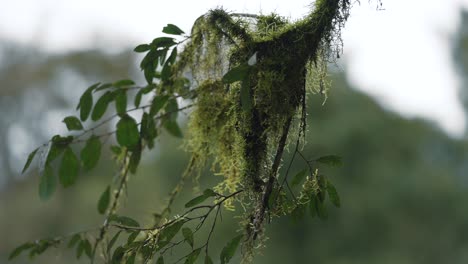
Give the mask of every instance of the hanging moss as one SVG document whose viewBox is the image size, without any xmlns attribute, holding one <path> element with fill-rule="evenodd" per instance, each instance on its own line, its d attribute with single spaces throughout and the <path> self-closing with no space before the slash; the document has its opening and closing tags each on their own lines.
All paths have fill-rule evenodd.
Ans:
<svg viewBox="0 0 468 264">
<path fill-rule="evenodd" d="M 232 15 L 221 9 L 212 10 L 197 20 L 192 30 L 191 40 L 186 46 L 177 65 L 177 71 L 181 74 L 190 73 L 193 78 L 193 89 L 197 92 L 196 106 L 189 123 L 190 134 L 186 146 L 193 155 L 196 167 L 200 170 L 208 164 L 215 175 L 223 175 L 224 179 L 215 189 L 222 193 L 231 193 L 240 189 L 244 190 L 242 202 L 248 210 L 246 224 L 251 244 L 260 235 L 269 197 L 278 187 L 276 180 L 283 152 L 289 139 L 290 130 L 296 131 L 301 135 L 305 134 L 306 127 L 305 122 L 306 94 L 307 90 L 327 94 L 326 67 L 330 60 L 334 60 L 341 51 L 340 31 L 348 16 L 349 0 L 317 0 L 314 5 L 312 12 L 301 20 L 291 22 L 275 14 L 255 16 Z M 247 64 L 250 59 L 252 64 L 243 79 L 237 82 L 223 82 L 223 76 L 231 69 Z M 304 187 L 301 201 L 305 203 L 314 186 L 312 178 Z M 269 208 L 278 215 L 291 212 L 292 207 L 282 205 L 277 208 Z M 246 93 L 251 104 L 247 110 L 242 104 Z"/>
</svg>

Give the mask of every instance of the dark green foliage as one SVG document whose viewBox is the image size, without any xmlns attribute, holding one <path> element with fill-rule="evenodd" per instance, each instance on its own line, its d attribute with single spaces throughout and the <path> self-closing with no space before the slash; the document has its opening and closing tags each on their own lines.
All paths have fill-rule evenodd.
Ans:
<svg viewBox="0 0 468 264">
<path fill-rule="evenodd" d="M 69 131 L 76 130 L 82 130 L 83 128 L 83 127 L 80 120 L 77 117 L 73 116 L 68 116 L 61 122 L 64 122 L 66 124 L 67 128 Z"/>
<path fill-rule="evenodd" d="M 113 83 L 112 86 L 119 88 L 131 86 L 136 84 L 135 83 L 133 80 L 126 79 L 122 79 L 124 80 L 120 80 Z"/>
<path fill-rule="evenodd" d="M 123 89 L 118 91 L 116 96 L 115 98 L 115 102 L 116 110 L 119 115 L 123 115 L 126 113 L 127 107 L 127 94 L 125 89 Z"/>
<path fill-rule="evenodd" d="M 160 110 L 164 107 L 169 98 L 169 96 L 162 95 L 164 96 L 159 95 L 154 98 L 152 102 L 149 114 L 153 117 L 154 116 L 158 114 Z"/>
<path fill-rule="evenodd" d="M 72 147 L 67 147 L 64 152 L 63 157 L 60 164 L 59 171 L 59 180 L 63 187 L 68 187 L 74 184 L 77 178 L 79 172 L 80 164 L 79 166 L 79 161 L 78 159 L 71 148 Z"/>
<path fill-rule="evenodd" d="M 168 25 L 164 27 L 162 32 L 167 34 L 178 35 L 184 34 L 184 33 L 180 28 L 173 24 L 168 24 Z"/>
<path fill-rule="evenodd" d="M 117 142 L 122 146 L 126 147 L 130 149 L 133 149 L 137 147 L 140 139 L 139 134 L 138 127 L 136 122 L 133 118 L 128 115 L 123 115 L 117 124 L 117 129 L 116 134 Z"/>
<path fill-rule="evenodd" d="M 203 202 L 207 199 L 211 197 L 212 197 L 216 196 L 216 192 L 215 194 L 211 189 L 206 189 L 203 194 L 194 198 L 185 204 L 185 207 L 188 208 L 192 207 L 199 204 Z"/>
<path fill-rule="evenodd" d="M 99 98 L 94 107 L 91 118 L 92 118 L 93 121 L 97 121 L 98 120 L 104 115 L 110 102 L 114 99 L 115 95 L 116 94 L 110 91 L 107 91 Z"/>
<path fill-rule="evenodd" d="M 110 190 L 110 186 L 107 186 L 107 187 L 103 193 L 101 195 L 99 199 L 97 209 L 98 207 L 98 211 L 100 214 L 104 214 L 106 211 L 109 205 L 111 197 Z"/>
<path fill-rule="evenodd" d="M 135 47 L 134 51 L 137 52 L 142 53 L 140 52 L 145 52 L 151 49 L 151 46 L 147 44 L 140 44 L 142 45 L 137 45 L 139 46 Z"/>
<path fill-rule="evenodd" d="M 8 260 L 11 260 L 15 258 L 20 255 L 23 251 L 27 250 L 35 246 L 33 243 L 28 242 L 19 246 L 12 251 L 9 256 Z"/>
<path fill-rule="evenodd" d="M 93 98 L 92 94 L 94 89 L 98 87 L 100 83 L 96 83 L 88 88 L 83 94 L 80 99 L 80 101 L 77 107 L 77 111 L 79 108 L 80 112 L 80 117 L 81 121 L 85 121 L 88 117 L 91 112 L 91 111 L 93 104 Z"/>
<path fill-rule="evenodd" d="M 97 164 L 99 160 L 101 153 L 101 143 L 100 139 L 96 136 L 92 135 L 86 142 L 85 146 L 82 150 L 80 154 L 80 156 L 84 170 L 88 171 L 94 168 Z"/>
<path fill-rule="evenodd" d="M 243 235 L 239 235 L 232 239 L 223 249 L 221 253 L 220 258 L 221 264 L 225 264 L 229 262 L 232 258 L 237 250 L 238 247 L 243 237 Z"/>
</svg>

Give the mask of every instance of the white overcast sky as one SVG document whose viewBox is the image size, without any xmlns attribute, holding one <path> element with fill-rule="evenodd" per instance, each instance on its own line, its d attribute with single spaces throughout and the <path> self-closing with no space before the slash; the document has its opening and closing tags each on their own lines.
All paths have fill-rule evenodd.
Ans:
<svg viewBox="0 0 468 264">
<path fill-rule="evenodd" d="M 344 33 L 345 48 L 344 61 L 347 76 L 354 87 L 371 95 L 383 106 L 408 118 L 421 117 L 432 121 L 452 136 L 459 137 L 464 134 L 465 118 L 461 103 L 458 99 L 458 91 L 461 87 L 461 83 L 455 72 L 451 51 L 450 40 L 454 38 L 460 26 L 462 8 L 468 8 L 468 0 L 383 0 L 385 11 L 375 11 L 376 0 L 361 0 L 361 5 L 354 8 Z M 192 1 L 124 0 L 0 0 L 0 38 L 36 45 L 51 52 L 62 52 L 72 50 L 91 48 L 104 45 L 113 51 L 151 41 L 158 34 L 166 23 L 175 23 L 188 32 L 194 20 L 209 9 L 220 6 L 234 12 L 263 13 L 276 12 L 292 18 L 299 18 L 308 12 L 311 1 L 303 0 L 240 0 L 232 1 L 204 0 Z"/>
</svg>

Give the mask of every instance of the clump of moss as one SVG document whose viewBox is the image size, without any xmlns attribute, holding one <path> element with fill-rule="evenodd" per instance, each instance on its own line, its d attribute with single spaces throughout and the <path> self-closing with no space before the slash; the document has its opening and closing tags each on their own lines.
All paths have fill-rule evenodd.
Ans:
<svg viewBox="0 0 468 264">
<path fill-rule="evenodd" d="M 221 193 L 231 193 L 240 189 L 244 189 L 242 202 L 247 211 L 249 240 L 253 242 L 262 231 L 265 211 L 269 210 L 277 214 L 290 213 L 290 207 L 269 208 L 268 201 L 273 191 L 280 191 L 277 179 L 283 151 L 290 140 L 288 136 L 291 130 L 299 131 L 299 135 L 304 135 L 306 128 L 305 122 L 306 96 L 308 90 L 326 94 L 327 89 L 326 76 L 326 64 L 341 52 L 341 44 L 340 31 L 346 21 L 350 4 L 348 0 L 317 0 L 311 13 L 299 21 L 291 22 L 275 14 L 244 18 L 240 15 L 235 18 L 224 10 L 216 9 L 197 19 L 191 32 L 191 40 L 186 46 L 177 65 L 177 72 L 191 74 L 193 81 L 193 89 L 196 93 L 196 106 L 189 123 L 189 138 L 187 142 L 188 150 L 193 153 L 193 160 L 200 170 L 211 160 L 211 170 L 225 178 L 215 189 Z M 223 82 L 223 77 L 229 70 L 244 65 L 250 68 L 239 82 Z M 246 90 L 251 104 L 246 110 L 242 102 L 242 90 Z M 313 189 L 312 179 L 303 188 L 303 200 Z M 254 58 L 256 62 L 247 66 L 248 61 Z"/>
</svg>

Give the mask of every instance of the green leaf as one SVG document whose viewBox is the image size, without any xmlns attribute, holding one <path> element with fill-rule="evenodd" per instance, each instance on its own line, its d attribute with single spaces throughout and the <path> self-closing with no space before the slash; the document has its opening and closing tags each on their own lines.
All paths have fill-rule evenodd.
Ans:
<svg viewBox="0 0 468 264">
<path fill-rule="evenodd" d="M 37 148 L 31 152 L 28 156 L 27 160 L 23 168 L 22 173 L 22 174 L 28 169 L 36 154 L 39 149 L 40 148 Z"/>
<path fill-rule="evenodd" d="M 122 231 L 121 229 L 120 231 L 119 231 L 114 235 L 110 241 L 107 246 L 107 252 L 110 252 L 113 246 L 116 242 Z"/>
<path fill-rule="evenodd" d="M 183 138 L 183 135 L 181 130 L 177 122 L 169 119 L 170 120 L 165 120 L 163 124 L 164 128 L 172 135 L 179 138 Z"/>
<path fill-rule="evenodd" d="M 100 83 L 96 83 L 91 86 L 84 92 L 80 98 L 80 101 L 77 107 L 77 110 L 80 109 L 80 117 L 81 121 L 85 121 L 89 116 L 93 103 L 93 99 L 92 94 L 93 90 L 97 88 L 98 87 Z"/>
<path fill-rule="evenodd" d="M 238 247 L 242 238 L 243 238 L 243 235 L 239 235 L 231 240 L 223 249 L 220 256 L 221 264 L 225 264 L 229 262 L 232 258 L 237 250 Z"/>
<path fill-rule="evenodd" d="M 83 240 L 81 240 L 76 250 L 76 258 L 79 259 L 80 259 L 84 251 L 84 245 L 82 241 Z"/>
<path fill-rule="evenodd" d="M 140 89 L 135 96 L 134 100 L 134 104 L 136 108 L 139 108 L 141 101 L 143 93 L 143 91 L 144 90 Z"/>
<path fill-rule="evenodd" d="M 146 80 L 148 84 L 152 84 L 153 80 L 153 79 L 155 76 L 155 68 L 151 65 L 146 65 L 143 70 L 144 70 L 144 74 L 145 80 Z"/>
<path fill-rule="evenodd" d="M 203 202 L 208 198 L 210 197 L 208 196 L 207 196 L 203 194 L 201 195 L 196 197 L 191 200 L 185 204 L 185 207 L 188 208 L 195 206 Z"/>
<path fill-rule="evenodd" d="M 203 193 L 203 195 L 210 197 L 213 197 L 219 195 L 211 189 L 205 189 Z"/>
<path fill-rule="evenodd" d="M 229 71 L 223 76 L 222 81 L 227 84 L 233 83 L 235 82 L 244 80 L 248 75 L 250 70 L 253 67 L 246 64 L 242 64 L 238 66 L 233 68 Z"/>
<path fill-rule="evenodd" d="M 203 193 L 203 194 L 194 198 L 185 204 L 185 207 L 188 208 L 192 207 L 201 203 L 205 201 L 207 198 L 212 197 L 217 195 L 214 191 L 210 189 L 206 189 Z"/>
<path fill-rule="evenodd" d="M 183 227 L 182 232 L 184 238 L 191 247 L 193 248 L 194 244 L 194 238 L 192 230 L 189 228 L 184 228 Z"/>
<path fill-rule="evenodd" d="M 132 153 L 130 157 L 129 166 L 129 171 L 133 174 L 135 174 L 141 158 L 142 147 L 141 146 L 141 142 L 139 142 L 137 146 L 132 151 Z"/>
<path fill-rule="evenodd" d="M 76 234 L 74 235 L 73 235 L 68 244 L 67 247 L 70 248 L 74 247 L 78 241 L 79 242 L 81 239 L 81 238 L 80 234 Z"/>
<path fill-rule="evenodd" d="M 35 244 L 30 242 L 28 242 L 19 246 L 13 250 L 10 254 L 8 258 L 8 260 L 11 260 L 15 258 L 20 255 L 23 251 L 27 250 L 35 246 Z"/>
<path fill-rule="evenodd" d="M 92 254 L 92 248 L 91 243 L 86 239 L 84 239 L 80 242 L 82 243 L 85 254 L 90 258 L 91 258 Z"/>
<path fill-rule="evenodd" d="M 199 248 L 193 251 L 188 255 L 186 259 L 185 264 L 191 264 L 195 263 L 195 262 L 197 259 L 201 251 L 201 248 Z"/>
<path fill-rule="evenodd" d="M 126 263 L 127 264 L 134 264 L 135 262 L 136 256 L 136 252 L 134 253 L 127 258 Z"/>
<path fill-rule="evenodd" d="M 79 161 L 70 147 L 66 147 L 59 169 L 59 178 L 60 182 L 64 187 L 68 187 L 74 184 L 78 175 L 79 171 Z"/>
<path fill-rule="evenodd" d="M 106 190 L 102 193 L 99 199 L 98 204 L 98 211 L 100 214 L 104 214 L 108 207 L 110 202 L 111 197 L 110 190 L 110 186 L 107 186 Z"/>
<path fill-rule="evenodd" d="M 336 189 L 334 185 L 329 181 L 327 181 L 327 190 L 330 200 L 335 206 L 339 208 L 341 204 L 340 199 L 340 198 Z"/>
<path fill-rule="evenodd" d="M 157 260 L 156 264 L 164 264 L 164 260 L 163 256 L 160 256 Z"/>
<path fill-rule="evenodd" d="M 110 91 L 108 91 L 102 95 L 98 100 L 95 105 L 91 117 L 93 121 L 96 121 L 100 119 L 105 113 L 109 104 L 114 98 L 114 93 Z"/>
<path fill-rule="evenodd" d="M 117 219 L 114 220 L 121 224 L 127 226 L 135 227 L 139 227 L 140 225 L 136 220 L 127 216 L 117 216 Z"/>
<path fill-rule="evenodd" d="M 153 117 L 158 114 L 158 113 L 165 105 L 169 98 L 169 96 L 165 95 L 157 95 L 153 100 L 150 109 L 150 116 Z"/>
<path fill-rule="evenodd" d="M 98 136 L 93 135 L 86 141 L 86 145 L 85 146 L 82 150 L 80 154 L 80 157 L 82 161 L 84 169 L 88 171 L 94 168 L 97 164 L 99 160 L 101 153 L 101 142 Z"/>
<path fill-rule="evenodd" d="M 46 163 L 46 165 L 52 163 L 63 151 L 64 149 L 65 148 L 60 146 L 56 143 L 52 143 L 49 150 L 47 154 Z"/>
<path fill-rule="evenodd" d="M 134 48 L 134 51 L 139 53 L 148 51 L 149 49 L 150 51 L 151 46 L 147 44 L 142 44 L 138 45 L 138 46 Z"/>
<path fill-rule="evenodd" d="M 69 131 L 76 130 L 83 130 L 83 127 L 81 122 L 77 117 L 73 116 L 69 116 L 63 119 L 65 120 L 61 121 L 65 123 L 67 128 Z"/>
<path fill-rule="evenodd" d="M 303 181 L 307 174 L 307 170 L 305 169 L 302 170 L 295 175 L 292 180 L 291 183 L 292 186 L 295 186 L 299 184 Z"/>
<path fill-rule="evenodd" d="M 184 34 L 184 30 L 183 32 L 180 28 L 173 24 L 166 24 L 168 25 L 164 27 L 162 32 L 167 34 L 178 35 Z"/>
<path fill-rule="evenodd" d="M 176 121 L 178 114 L 179 108 L 177 100 L 174 98 L 172 98 L 168 100 L 164 109 L 165 109 L 166 116 L 167 114 L 169 118 L 170 119 Z"/>
<path fill-rule="evenodd" d="M 140 139 L 139 135 L 138 126 L 136 122 L 133 118 L 126 114 L 121 117 L 121 118 L 117 124 L 117 129 L 116 134 L 117 142 L 122 146 L 124 146 L 132 150 L 133 149 L 138 145 Z"/>
<path fill-rule="evenodd" d="M 120 264 L 122 260 L 125 253 L 125 248 L 122 247 L 122 246 L 118 246 L 120 247 L 117 247 L 112 256 L 111 264 Z"/>
<path fill-rule="evenodd" d="M 137 237 L 140 233 L 140 231 L 135 231 L 133 232 L 132 232 L 130 236 L 127 239 L 127 245 L 131 244 Z"/>
<path fill-rule="evenodd" d="M 106 83 L 101 85 L 99 87 L 93 91 L 95 92 L 100 91 L 106 89 L 107 89 L 113 86 L 113 84 L 111 83 Z"/>
<path fill-rule="evenodd" d="M 115 102 L 116 110 L 119 115 L 122 115 L 126 113 L 127 103 L 127 97 L 126 90 L 119 90 L 115 98 Z"/>
<path fill-rule="evenodd" d="M 242 109 L 247 112 L 251 110 L 253 106 L 253 101 L 250 90 L 250 82 L 248 78 L 247 78 L 242 81 L 240 93 L 240 98 Z"/>
<path fill-rule="evenodd" d="M 145 112 L 142 117 L 142 120 L 140 130 L 141 136 L 147 143 L 149 149 L 152 149 L 154 145 L 154 140 L 157 136 L 156 124 L 155 123 L 153 118 L 151 118 L 149 114 Z"/>
<path fill-rule="evenodd" d="M 166 60 L 167 52 L 168 52 L 168 48 L 166 48 L 162 50 L 161 51 L 159 59 L 160 66 L 163 66 Z"/>
<path fill-rule="evenodd" d="M 177 47 L 174 47 L 172 50 L 170 55 L 168 59 L 167 58 L 167 62 L 171 64 L 171 65 L 175 63 L 177 56 Z"/>
<path fill-rule="evenodd" d="M 173 237 L 177 234 L 185 223 L 183 220 L 181 220 L 172 224 L 161 231 L 161 241 L 164 241 L 165 243 L 166 244 L 171 241 Z"/>
<path fill-rule="evenodd" d="M 125 79 L 124 80 L 120 80 L 113 83 L 112 86 L 119 88 L 129 86 L 135 85 L 135 82 L 133 80 Z"/>
<path fill-rule="evenodd" d="M 153 40 L 151 44 L 152 48 L 156 48 L 154 49 L 161 48 L 167 48 L 172 46 L 176 44 L 177 44 L 174 39 L 175 38 L 167 37 L 158 37 Z"/>
<path fill-rule="evenodd" d="M 315 160 L 317 162 L 334 167 L 340 166 L 342 165 L 342 161 L 341 157 L 334 155 L 330 155 L 326 156 L 323 156 Z"/>
<path fill-rule="evenodd" d="M 39 189 L 39 196 L 42 201 L 45 201 L 49 199 L 55 191 L 56 189 L 56 180 L 54 176 L 54 172 L 52 168 L 49 164 L 46 164 L 45 167 L 43 174 L 40 178 Z"/>
<path fill-rule="evenodd" d="M 206 255 L 205 258 L 205 259 L 204 263 L 207 264 L 213 264 L 213 262 L 210 256 Z"/>
</svg>

